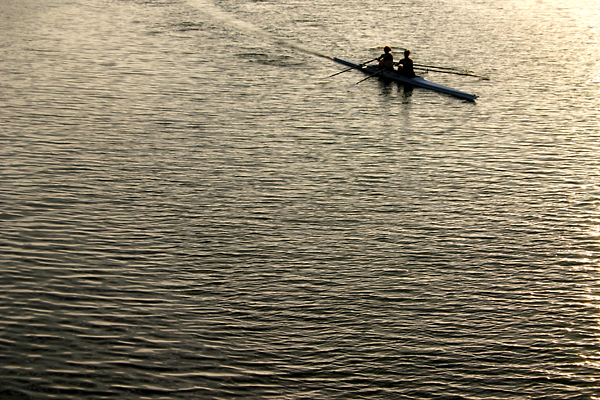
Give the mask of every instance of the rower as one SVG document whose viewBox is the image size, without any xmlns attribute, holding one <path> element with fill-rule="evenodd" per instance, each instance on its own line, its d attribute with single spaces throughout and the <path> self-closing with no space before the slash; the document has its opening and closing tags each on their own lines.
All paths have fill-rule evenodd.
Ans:
<svg viewBox="0 0 600 400">
<path fill-rule="evenodd" d="M 383 50 L 384 50 L 384 54 L 383 54 L 378 58 L 379 64 L 379 69 L 388 69 L 393 70 L 394 61 L 393 60 L 393 55 L 391 52 L 392 49 L 388 46 L 385 46 Z"/>
<path fill-rule="evenodd" d="M 410 54 L 410 50 L 405 50 L 404 53 L 404 58 L 402 59 L 397 63 L 398 67 L 398 73 L 402 75 L 407 77 L 412 78 L 416 76 L 414 71 L 413 60 L 409 58 Z"/>
</svg>

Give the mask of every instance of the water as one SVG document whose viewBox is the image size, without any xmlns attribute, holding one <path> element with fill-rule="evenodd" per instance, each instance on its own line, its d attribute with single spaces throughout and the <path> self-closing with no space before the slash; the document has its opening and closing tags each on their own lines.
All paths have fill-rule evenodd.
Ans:
<svg viewBox="0 0 600 400">
<path fill-rule="evenodd" d="M 598 399 L 600 391 L 599 145 L 600 131 L 600 2 L 593 0 L 296 1 L 198 0 L 0 0 L 1 205 L 0 256 L 0 392 L 2 399 L 233 399 L 437 399 Z M 343 68 L 326 57 L 368 60 L 378 55 L 384 45 L 410 48 L 417 63 L 472 69 L 490 80 L 429 72 L 427 79 L 480 95 L 476 103 L 371 79 L 350 88 L 364 76 L 352 71 L 325 79 Z"/>
</svg>

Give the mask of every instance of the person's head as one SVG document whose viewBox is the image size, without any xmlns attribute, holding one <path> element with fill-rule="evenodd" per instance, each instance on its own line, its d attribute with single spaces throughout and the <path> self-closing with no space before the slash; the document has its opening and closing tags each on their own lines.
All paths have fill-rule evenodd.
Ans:
<svg viewBox="0 0 600 400">
<path fill-rule="evenodd" d="M 410 49 L 409 51 L 408 49 L 404 51 L 404 57 L 407 58 L 408 58 L 410 54 Z"/>
<path fill-rule="evenodd" d="M 385 53 L 387 53 L 391 52 L 392 49 L 388 46 L 385 46 L 383 50 L 384 50 Z"/>
</svg>

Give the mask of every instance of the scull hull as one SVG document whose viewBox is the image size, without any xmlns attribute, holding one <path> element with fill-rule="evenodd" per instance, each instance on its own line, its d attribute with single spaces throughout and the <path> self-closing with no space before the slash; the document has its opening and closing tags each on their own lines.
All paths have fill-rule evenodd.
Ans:
<svg viewBox="0 0 600 400">
<path fill-rule="evenodd" d="M 339 63 L 356 69 L 370 75 L 376 74 L 381 77 L 395 81 L 404 84 L 427 89 L 451 95 L 465 100 L 474 101 L 478 96 L 428 81 L 421 77 L 409 78 L 392 71 L 380 71 L 377 67 L 358 63 L 338 58 L 333 58 L 333 60 Z"/>
</svg>

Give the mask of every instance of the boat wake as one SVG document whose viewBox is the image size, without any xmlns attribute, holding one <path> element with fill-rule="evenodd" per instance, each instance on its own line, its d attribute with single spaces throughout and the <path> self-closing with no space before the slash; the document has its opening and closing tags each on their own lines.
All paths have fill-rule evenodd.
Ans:
<svg viewBox="0 0 600 400">
<path fill-rule="evenodd" d="M 215 5 L 211 0 L 187 0 L 190 5 L 201 10 L 215 19 L 245 34 L 259 36 L 281 46 L 294 50 L 320 57 L 329 59 L 333 59 L 333 57 L 308 48 L 292 41 L 283 39 L 276 36 L 247 21 L 239 19 L 235 15 L 224 10 Z"/>
</svg>

